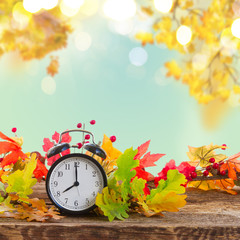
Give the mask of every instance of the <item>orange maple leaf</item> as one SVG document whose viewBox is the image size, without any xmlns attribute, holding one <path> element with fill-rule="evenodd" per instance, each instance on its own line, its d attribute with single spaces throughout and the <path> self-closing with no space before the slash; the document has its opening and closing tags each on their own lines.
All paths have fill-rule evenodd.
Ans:
<svg viewBox="0 0 240 240">
<path fill-rule="evenodd" d="M 237 172 L 240 172 L 240 160 L 237 159 L 240 157 L 240 153 L 238 153 L 234 155 L 228 158 L 228 159 L 225 163 L 221 165 L 220 170 L 221 171 L 226 171 L 226 170 L 228 171 L 228 175 L 230 179 L 235 180 L 237 180 Z"/>
<path fill-rule="evenodd" d="M 47 73 L 53 77 L 54 77 L 54 75 L 58 73 L 59 67 L 59 62 L 58 57 L 55 57 L 51 56 L 51 61 L 48 67 L 47 68 Z"/>
<path fill-rule="evenodd" d="M 1 163 L 1 167 L 3 168 L 5 166 L 9 165 L 13 163 L 16 163 L 19 158 L 25 159 L 27 156 L 22 151 L 21 145 L 19 143 L 8 137 L 1 132 L 0 133 L 0 138 L 7 141 L 1 141 L 0 144 L 0 154 L 5 154 L 5 155 Z"/>
</svg>

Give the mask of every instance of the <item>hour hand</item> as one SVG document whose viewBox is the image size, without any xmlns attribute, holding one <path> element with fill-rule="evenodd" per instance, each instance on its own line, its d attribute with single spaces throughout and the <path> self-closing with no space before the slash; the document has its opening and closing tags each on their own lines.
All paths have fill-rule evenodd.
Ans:
<svg viewBox="0 0 240 240">
<path fill-rule="evenodd" d="M 69 190 L 75 186 L 75 184 L 71 186 L 64 190 L 63 193 Z"/>
</svg>

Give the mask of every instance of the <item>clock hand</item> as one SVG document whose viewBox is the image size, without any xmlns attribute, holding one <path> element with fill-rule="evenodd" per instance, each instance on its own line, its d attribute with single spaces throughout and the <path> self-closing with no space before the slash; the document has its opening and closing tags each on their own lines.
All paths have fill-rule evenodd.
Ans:
<svg viewBox="0 0 240 240">
<path fill-rule="evenodd" d="M 76 186 L 79 186 L 79 182 L 75 181 L 77 182 L 74 182 L 74 184 L 63 191 L 63 193 L 67 191 Z"/>
<path fill-rule="evenodd" d="M 64 190 L 63 193 L 69 190 L 75 186 L 77 186 L 75 184 L 71 186 Z"/>
<path fill-rule="evenodd" d="M 75 162 L 75 182 L 78 182 L 78 177 L 77 164 Z"/>
</svg>

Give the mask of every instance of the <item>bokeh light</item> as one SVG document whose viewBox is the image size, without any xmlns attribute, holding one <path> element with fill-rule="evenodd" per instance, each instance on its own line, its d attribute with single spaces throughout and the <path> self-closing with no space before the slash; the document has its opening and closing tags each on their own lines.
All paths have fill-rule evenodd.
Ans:
<svg viewBox="0 0 240 240">
<path fill-rule="evenodd" d="M 192 61 L 192 66 L 194 70 L 200 71 L 206 68 L 208 64 L 209 58 L 209 56 L 205 54 L 198 53 L 194 55 Z"/>
<path fill-rule="evenodd" d="M 104 3 L 103 7 L 103 11 L 106 16 L 114 20 L 119 21 L 123 21 L 128 19 L 132 17 L 136 14 L 136 8 L 137 10 L 136 4 L 134 0 L 106 0 Z"/>
<path fill-rule="evenodd" d="M 91 16 L 97 13 L 97 12 L 99 8 L 99 0 L 86 0 L 83 5 L 82 5 L 80 9 L 80 13 L 81 13 L 87 16 Z"/>
<path fill-rule="evenodd" d="M 125 21 L 111 21 L 109 22 L 109 26 L 110 30 L 116 33 L 123 35 L 127 35 L 131 33 L 133 29 L 134 25 L 132 20 L 130 19 L 129 19 Z"/>
<path fill-rule="evenodd" d="M 41 4 L 42 8 L 47 9 L 45 10 L 49 10 L 57 6 L 58 4 L 58 0 L 41 0 Z"/>
<path fill-rule="evenodd" d="M 22 2 L 19 2 L 15 4 L 13 8 L 12 14 L 14 19 L 17 23 L 18 24 L 18 28 L 21 30 L 27 27 L 30 20 L 32 16 L 31 13 L 30 13 L 24 9 Z"/>
<path fill-rule="evenodd" d="M 232 35 L 238 38 L 240 38 L 240 18 L 236 19 L 235 19 L 232 24 L 231 27 L 231 29 Z"/>
<path fill-rule="evenodd" d="M 189 43 L 191 41 L 192 37 L 192 31 L 188 26 L 182 25 L 177 29 L 176 36 L 177 40 L 181 45 L 185 45 Z"/>
<path fill-rule="evenodd" d="M 35 13 L 41 10 L 42 6 L 42 4 L 41 0 L 23 0 L 23 6 L 25 10 L 31 13 Z"/>
<path fill-rule="evenodd" d="M 148 58 L 148 54 L 144 48 L 140 47 L 136 47 L 132 49 L 129 53 L 129 59 L 131 63 L 132 64 L 136 66 L 141 66 L 145 64 Z"/>
<path fill-rule="evenodd" d="M 41 84 L 41 88 L 44 93 L 48 95 L 53 95 L 55 93 L 56 89 L 56 84 L 55 80 L 51 77 L 47 76 L 48 77 L 43 78 Z"/>
<path fill-rule="evenodd" d="M 92 43 L 92 39 L 90 35 L 88 33 L 84 32 L 80 32 L 76 34 L 75 41 L 75 45 L 77 49 L 81 51 L 85 51 L 89 49 Z"/>
<path fill-rule="evenodd" d="M 173 0 L 154 0 L 154 5 L 157 10 L 162 13 L 166 13 L 170 12 L 171 9 L 173 5 Z"/>
<path fill-rule="evenodd" d="M 222 31 L 221 35 L 220 40 L 222 46 L 221 55 L 228 56 L 233 56 L 237 51 L 237 42 L 238 40 L 232 36 L 231 28 L 226 28 Z"/>
<path fill-rule="evenodd" d="M 60 9 L 63 14 L 68 17 L 72 17 L 78 13 L 82 5 L 84 4 L 84 0 L 62 0 L 60 4 Z"/>
</svg>

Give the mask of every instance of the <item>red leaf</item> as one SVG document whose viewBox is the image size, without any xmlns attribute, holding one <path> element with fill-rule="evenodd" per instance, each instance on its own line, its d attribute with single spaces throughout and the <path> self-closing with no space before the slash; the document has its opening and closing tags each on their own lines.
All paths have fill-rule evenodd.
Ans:
<svg viewBox="0 0 240 240">
<path fill-rule="evenodd" d="M 8 137 L 1 132 L 0 133 L 0 138 L 2 138 L 2 139 L 13 143 L 16 144 L 16 142 L 12 139 Z"/>
<path fill-rule="evenodd" d="M 136 170 L 136 175 L 135 175 L 136 177 L 144 179 L 148 181 L 152 181 L 154 178 L 154 176 L 150 173 L 146 171 L 144 171 L 146 170 L 140 167 L 137 167 L 133 170 Z"/>
<path fill-rule="evenodd" d="M 55 140 L 56 143 L 60 142 L 59 141 L 60 134 L 55 131 L 55 132 L 52 136 L 52 140 Z"/>
<path fill-rule="evenodd" d="M 190 175 L 194 170 L 195 172 L 195 167 L 190 165 L 188 162 L 182 162 L 177 168 L 177 169 L 180 173 L 184 174 L 187 180 L 192 181 L 192 179 Z"/>
<path fill-rule="evenodd" d="M 17 144 L 15 144 L 11 142 L 0 142 L 0 154 L 4 154 L 9 152 L 12 151 L 16 151 L 20 149 L 21 149 L 21 147 L 16 145 Z"/>
<path fill-rule="evenodd" d="M 37 163 L 37 165 L 33 173 L 35 177 L 39 182 L 41 181 L 44 176 L 45 178 L 46 179 L 48 171 L 45 165 L 46 164 L 43 164 L 38 158 Z"/>
<path fill-rule="evenodd" d="M 18 151 L 13 151 L 9 154 L 4 157 L 1 163 L 1 166 L 2 168 L 13 163 L 14 164 L 18 161 L 19 157 L 23 159 L 24 160 L 27 156 L 20 150 L 16 150 Z"/>
<path fill-rule="evenodd" d="M 156 166 L 156 164 L 154 162 L 158 161 L 161 157 L 165 156 L 165 154 L 150 154 L 150 152 L 147 153 L 147 155 L 146 153 L 142 159 L 140 159 L 140 166 L 143 167 L 147 167 Z"/>
<path fill-rule="evenodd" d="M 150 140 L 148 141 L 147 142 L 143 144 L 138 147 L 138 152 L 134 158 L 134 160 L 139 159 L 145 154 L 148 149 L 150 142 Z"/>
<path fill-rule="evenodd" d="M 70 143 L 72 139 L 70 135 L 68 134 L 70 133 L 67 133 L 63 135 L 62 138 L 62 142 L 65 142 Z"/>
<path fill-rule="evenodd" d="M 44 145 L 42 145 L 43 149 L 44 152 L 48 152 L 48 150 L 54 146 L 54 143 L 49 140 L 49 138 L 45 138 L 43 139 Z"/>
<path fill-rule="evenodd" d="M 167 180 L 167 174 L 168 170 L 172 169 L 176 169 L 177 168 L 175 164 L 175 161 L 174 160 L 170 160 L 165 166 L 159 174 L 158 172 L 158 174 L 161 180 L 162 179 Z"/>
</svg>

